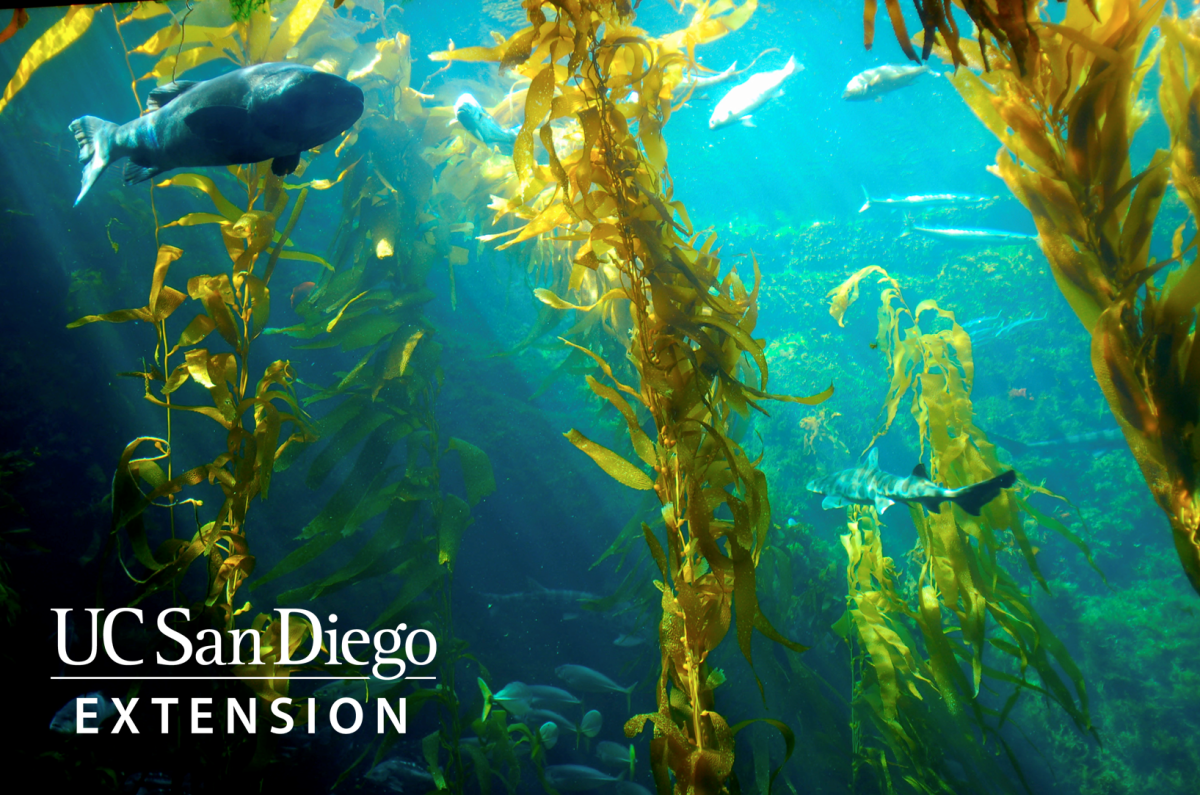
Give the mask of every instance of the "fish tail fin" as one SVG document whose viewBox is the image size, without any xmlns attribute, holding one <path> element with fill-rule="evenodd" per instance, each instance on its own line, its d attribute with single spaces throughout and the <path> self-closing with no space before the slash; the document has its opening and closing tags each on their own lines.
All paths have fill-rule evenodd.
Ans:
<svg viewBox="0 0 1200 795">
<path fill-rule="evenodd" d="M 788 75 L 793 74 L 804 69 L 803 65 L 798 65 L 795 60 L 794 55 L 791 55 L 784 68 Z"/>
<path fill-rule="evenodd" d="M 113 136 L 119 126 L 94 116 L 85 116 L 73 121 L 68 127 L 74 135 L 79 149 L 79 160 L 83 167 L 81 190 L 74 203 L 76 207 L 111 161 Z"/>
<path fill-rule="evenodd" d="M 477 681 L 484 701 L 482 711 L 481 720 L 486 722 L 489 713 L 493 704 L 493 696 L 487 685 L 481 677 L 477 677 Z"/>
<path fill-rule="evenodd" d="M 1016 479 L 1016 474 L 1014 470 L 1009 470 L 988 480 L 956 490 L 951 499 L 972 516 L 979 516 L 984 506 L 999 495 L 1000 491 L 1013 485 Z"/>
<path fill-rule="evenodd" d="M 631 715 L 631 698 L 632 692 L 636 686 L 636 683 L 622 689 L 627 697 L 627 713 Z"/>
<path fill-rule="evenodd" d="M 860 207 L 859 213 L 865 212 L 870 208 L 871 204 L 871 199 L 865 185 L 861 185 L 862 190 L 864 198 L 864 204 Z"/>
<path fill-rule="evenodd" d="M 904 222 L 905 230 L 900 236 L 901 238 L 906 237 L 911 234 L 913 230 L 912 227 L 913 227 L 912 223 L 911 216 L 906 213 L 904 215 Z"/>
</svg>

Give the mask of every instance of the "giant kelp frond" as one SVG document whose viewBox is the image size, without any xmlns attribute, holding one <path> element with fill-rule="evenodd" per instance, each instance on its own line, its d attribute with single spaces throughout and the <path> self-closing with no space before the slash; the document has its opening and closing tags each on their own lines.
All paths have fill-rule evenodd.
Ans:
<svg viewBox="0 0 1200 795">
<path fill-rule="evenodd" d="M 0 113 L 13 98 L 28 82 L 36 70 L 49 60 L 59 54 L 77 40 L 88 30 L 97 9 L 82 5 L 69 7 L 62 19 L 57 22 L 31 45 L 19 63 L 15 74 L 10 80 L 0 98 Z M 20 8 L 14 11 L 13 23 L 9 26 L 14 32 L 18 13 L 24 13 Z"/>
<path fill-rule="evenodd" d="M 630 719 L 625 732 L 632 737 L 652 722 L 651 763 L 660 793 L 668 791 L 673 773 L 676 792 L 717 793 L 732 770 L 734 733 L 714 707 L 713 692 L 721 678 L 708 675 L 707 657 L 736 622 L 737 643 L 749 661 L 754 628 L 795 650 L 804 648 L 781 637 L 759 610 L 754 572 L 766 541 L 770 512 L 765 477 L 731 436 L 730 422 L 769 398 L 817 403 L 826 395 L 798 398 L 770 394 L 762 342 L 751 337 L 756 323 L 759 273 L 752 260 L 753 285 L 746 285 L 736 268 L 722 270 L 713 237 L 694 234 L 684 206 L 671 195 L 663 127 L 670 117 L 672 95 L 687 67 L 694 67 L 693 48 L 745 23 L 756 3 L 699 3 L 687 30 L 655 39 L 633 25 L 627 9 L 617 3 L 551 1 L 526 4 L 531 25 L 494 47 L 449 51 L 436 58 L 498 61 L 530 79 L 523 124 L 514 151 L 517 193 L 494 203 L 499 215 L 514 213 L 527 220 L 504 246 L 550 234 L 577 242 L 568 286 L 571 300 L 550 289 L 537 292 L 544 304 L 584 315 L 572 335 L 574 348 L 594 360 L 605 380 L 588 377 L 588 386 L 624 417 L 636 462 L 572 429 L 566 437 L 620 483 L 655 493 L 661 502 L 666 544 L 645 524 L 642 532 L 660 572 L 662 670 L 656 690 L 658 711 Z M 625 355 L 614 364 L 583 330 L 602 327 Z M 551 124 L 577 123 L 573 150 L 559 150 Z M 534 135 L 548 151 L 548 166 L 534 159 Z M 641 428 L 646 414 L 655 422 L 656 439 Z M 617 369 L 623 361 L 632 362 L 633 373 Z"/>
<path fill-rule="evenodd" d="M 1194 348 L 1198 274 L 1193 245 L 1177 230 L 1174 257 L 1161 262 L 1150 258 L 1150 243 L 1158 208 L 1171 177 L 1194 218 L 1198 208 L 1193 157 L 1198 144 L 1196 118 L 1198 76 L 1194 53 L 1200 40 L 1192 22 L 1164 20 L 1162 39 L 1143 55 L 1147 38 L 1159 19 L 1163 1 L 1109 0 L 1097 4 L 1095 17 L 1083 0 L 1072 0 L 1062 25 L 1042 23 L 1042 56 L 1024 77 L 1011 62 L 979 77 L 960 69 L 953 82 L 976 114 L 1003 143 L 995 170 L 1032 214 L 1057 283 L 1092 338 L 1092 359 L 1097 379 L 1154 496 L 1170 520 L 1177 552 L 1192 586 L 1200 593 L 1200 505 L 1197 501 L 1200 455 L 1191 431 L 1200 421 L 1200 358 Z M 1137 104 L 1137 94 L 1161 50 L 1163 81 L 1158 98 L 1171 134 L 1171 148 L 1157 152 L 1143 171 L 1132 174 L 1129 144 L 1149 112 Z"/>
<path fill-rule="evenodd" d="M 932 514 L 917 506 L 911 510 L 919 541 L 911 556 L 920 564 L 916 582 L 901 591 L 890 560 L 881 556 L 874 520 L 857 513 L 843 542 L 850 559 L 850 613 L 874 675 L 863 696 L 894 756 L 932 782 L 943 773 L 929 767 L 920 733 L 906 726 L 934 706 L 905 700 L 905 691 L 920 700 L 922 688 L 932 687 L 939 697 L 936 708 L 945 711 L 937 723 L 949 721 L 968 738 L 975 735 L 972 727 L 1004 746 L 999 730 L 1023 691 L 1037 692 L 1057 703 L 1081 731 L 1092 731 L 1084 677 L 1061 641 L 1048 628 L 1004 562 L 1023 559 L 1033 577 L 1048 590 L 1022 520 L 1025 499 L 1006 489 L 985 507 L 980 517 L 970 516 L 956 506 Z M 876 273 L 885 285 L 879 312 L 879 347 L 888 357 L 891 379 L 878 438 L 892 426 L 904 402 L 916 423 L 923 455 L 929 450 L 931 478 L 956 488 L 991 478 L 1002 470 L 993 446 L 975 422 L 970 394 L 975 372 L 970 337 L 953 315 L 929 299 L 909 310 L 896 281 L 875 265 L 860 270 L 831 293 L 831 313 L 840 321 L 857 296 L 861 280 Z M 977 700 L 983 686 L 997 692 L 1012 687 L 998 718 Z M 977 745 L 965 742 L 958 750 L 983 771 L 990 763 Z M 1061 533 L 1090 557 L 1088 547 L 1058 522 L 1047 522 L 1047 528 Z M 984 648 L 989 645 L 1007 658 L 1000 665 L 984 663 Z M 920 630 L 925 656 L 920 656 L 904 626 Z M 867 754 L 865 760 L 878 770 L 884 758 Z"/>
<path fill-rule="evenodd" d="M 979 36 L 977 41 L 967 40 L 977 51 L 980 65 L 987 67 L 989 50 L 999 52 L 1004 61 L 1014 65 L 1021 75 L 1025 75 L 1039 55 L 1039 38 L 1037 30 L 1037 4 L 1028 0 L 913 0 L 919 20 L 921 52 L 919 56 L 914 48 L 903 16 L 900 0 L 884 0 L 896 40 L 908 58 L 915 61 L 928 60 L 937 40 L 954 66 L 974 66 L 974 53 L 964 51 L 958 26 L 952 14 L 955 5 L 964 11 L 974 24 Z M 867 50 L 873 46 L 878 0 L 864 0 L 864 44 Z M 1093 0 L 1086 4 L 1094 9 Z"/>
</svg>

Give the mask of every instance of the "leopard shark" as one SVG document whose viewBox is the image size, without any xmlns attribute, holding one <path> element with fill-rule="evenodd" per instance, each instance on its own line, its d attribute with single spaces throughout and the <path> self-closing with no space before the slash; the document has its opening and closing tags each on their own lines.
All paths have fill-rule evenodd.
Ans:
<svg viewBox="0 0 1200 795">
<path fill-rule="evenodd" d="M 955 489 L 942 487 L 929 479 L 923 463 L 918 463 L 909 476 L 902 477 L 882 471 L 878 465 L 878 450 L 872 449 L 864 461 L 855 467 L 809 481 L 807 490 L 825 495 L 821 508 L 828 510 L 853 504 L 872 505 L 881 514 L 897 502 L 921 505 L 931 512 L 938 512 L 943 502 L 954 502 L 972 516 L 978 516 L 985 505 L 998 496 L 1002 489 L 1011 487 L 1016 479 L 1016 474 L 1012 469 L 985 481 Z"/>
</svg>

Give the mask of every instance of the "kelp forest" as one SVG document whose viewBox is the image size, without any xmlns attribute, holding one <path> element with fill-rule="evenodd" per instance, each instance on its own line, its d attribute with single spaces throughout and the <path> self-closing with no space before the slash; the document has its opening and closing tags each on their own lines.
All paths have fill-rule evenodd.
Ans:
<svg viewBox="0 0 1200 795">
<path fill-rule="evenodd" d="M 13 149 L 0 160 L 0 329 L 0 658 L 29 694 L 10 747 L 38 788 L 105 792 L 800 793 L 1194 793 L 1200 764 L 1200 436 L 1200 264 L 1200 17 L 1156 0 L 884 2 L 893 36 L 876 36 L 877 2 L 793 5 L 762 0 L 283 0 L 183 0 L 14 10 L 0 35 L 0 130 Z M 335 77 L 362 103 L 356 121 L 297 157 L 132 162 L 154 136 L 130 121 L 182 113 L 217 75 L 283 62 Z M 862 108 L 861 130 L 823 80 L 885 59 L 931 77 Z M 775 78 L 730 130 L 700 117 Z M 335 113 L 329 96 L 281 121 L 276 138 Z M 939 175 L 966 175 L 973 196 L 915 195 Z M 187 120 L 237 118 L 228 96 Z M 900 98 L 932 91 L 947 121 Z M 225 130 L 215 141 L 243 153 L 252 135 Z M 1029 234 L 977 229 L 980 212 Z M 75 698 L 95 698 L 88 734 Z"/>
</svg>

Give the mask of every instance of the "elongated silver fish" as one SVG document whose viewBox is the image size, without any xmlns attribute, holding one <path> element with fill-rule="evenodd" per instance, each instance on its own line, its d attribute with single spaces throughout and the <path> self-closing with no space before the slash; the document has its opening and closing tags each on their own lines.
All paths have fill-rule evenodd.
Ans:
<svg viewBox="0 0 1200 795">
<path fill-rule="evenodd" d="M 1031 450 L 1071 448 L 1090 450 L 1114 449 L 1124 446 L 1126 442 L 1124 434 L 1118 427 L 1096 431 L 1067 435 L 1059 438 L 1038 440 L 1023 442 L 993 433 L 989 435 L 992 439 L 1015 454 L 1025 454 Z"/>
<path fill-rule="evenodd" d="M 710 75 L 688 72 L 684 74 L 683 78 L 673 92 L 674 97 L 680 97 L 690 89 L 695 93 L 727 81 L 737 76 L 736 61 L 724 71 Z"/>
<path fill-rule="evenodd" d="M 784 67 L 778 70 L 758 73 L 751 76 L 744 82 L 731 89 L 717 104 L 709 120 L 709 129 L 714 130 L 740 121 L 745 126 L 754 126 L 751 114 L 768 101 L 783 95 L 782 84 L 792 75 L 804 69 L 803 65 L 798 65 L 792 55 Z"/>
<path fill-rule="evenodd" d="M 896 206 L 905 208 L 910 207 L 950 206 L 959 205 L 966 206 L 983 204 L 997 200 L 997 196 L 981 196 L 949 193 L 941 194 L 919 194 L 900 197 L 893 196 L 885 198 L 872 198 L 866 188 L 862 186 L 864 203 L 858 212 L 865 212 L 873 206 L 878 205 Z"/>
<path fill-rule="evenodd" d="M 928 66 L 894 65 L 890 64 L 866 70 L 853 77 L 847 85 L 842 96 L 843 100 L 858 101 L 877 98 L 883 94 L 911 84 L 920 76 L 931 71 Z"/>
<path fill-rule="evenodd" d="M 520 127 L 504 128 L 490 115 L 470 93 L 464 93 L 456 101 L 454 108 L 456 119 L 475 137 L 487 145 L 511 145 L 515 143 Z"/>
<path fill-rule="evenodd" d="M 584 791 L 594 789 L 604 784 L 616 782 L 620 780 L 593 768 L 580 765 L 549 765 L 544 768 L 544 775 L 547 783 L 557 790 L 564 791 Z"/>
<path fill-rule="evenodd" d="M 980 228 L 930 227 L 908 224 L 906 234 L 910 231 L 941 239 L 966 242 L 996 242 L 1015 243 L 1038 240 L 1038 235 L 1011 231 Z"/>
<path fill-rule="evenodd" d="M 872 449 L 863 463 L 856 467 L 811 480 L 807 485 L 807 490 L 826 495 L 821 507 L 826 510 L 854 504 L 873 505 L 880 514 L 897 502 L 920 504 L 931 512 L 938 512 L 943 502 L 954 502 L 969 514 L 978 516 L 985 505 L 1000 494 L 1001 490 L 1012 486 L 1016 478 L 1015 471 L 1009 470 L 988 480 L 956 489 L 947 489 L 929 480 L 923 464 L 919 463 L 908 477 L 902 477 L 879 470 L 877 449 Z"/>
<path fill-rule="evenodd" d="M 83 164 L 82 187 L 75 204 L 80 202 L 104 170 L 114 161 L 129 157 L 123 174 L 126 186 L 179 167 L 232 165 L 272 160 L 272 172 L 282 177 L 298 167 L 300 153 L 318 146 L 355 124 L 363 112 L 363 94 L 359 87 L 338 76 L 293 63 L 265 63 L 238 69 L 205 81 L 176 81 L 150 91 L 147 113 L 121 126 L 90 115 L 75 120 L 69 125 L 79 147 L 79 160 Z"/>
</svg>

